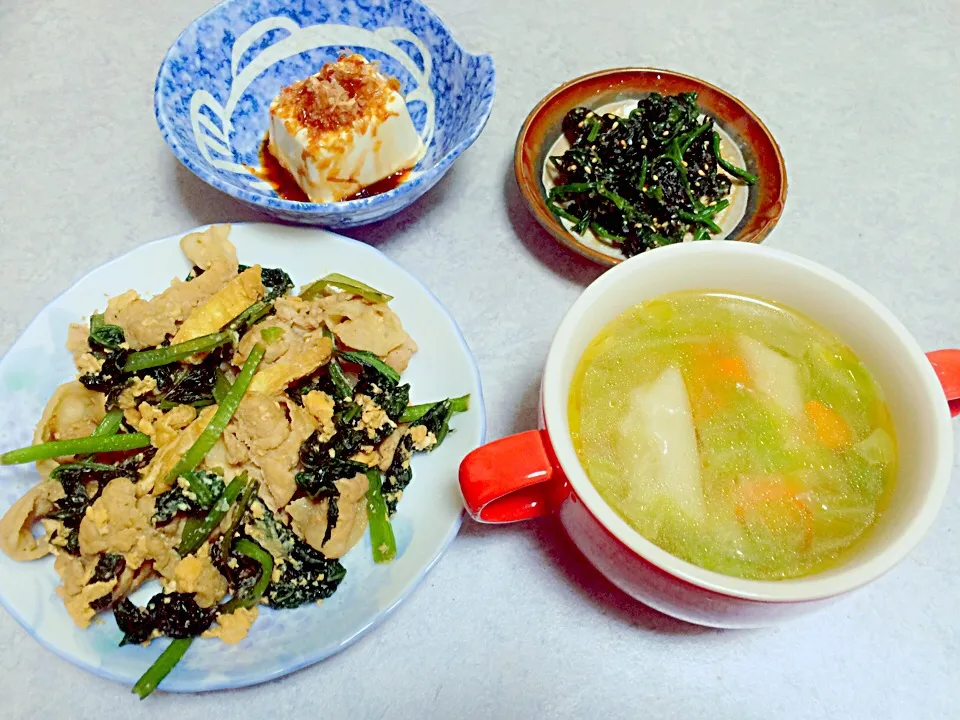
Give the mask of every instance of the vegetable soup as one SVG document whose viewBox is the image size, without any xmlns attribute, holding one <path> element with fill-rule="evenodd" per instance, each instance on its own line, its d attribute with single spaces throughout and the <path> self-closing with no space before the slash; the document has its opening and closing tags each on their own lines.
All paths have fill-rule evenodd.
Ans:
<svg viewBox="0 0 960 720">
<path fill-rule="evenodd" d="M 772 580 L 796 577 L 818 571 L 841 559 L 881 514 L 897 473 L 896 435 L 880 388 L 856 355 L 831 333 L 788 308 L 758 298 L 713 292 L 688 291 L 665 295 L 630 308 L 604 327 L 586 350 L 576 370 L 569 401 L 570 428 L 581 465 L 602 497 L 638 532 L 672 554 L 705 568 L 737 577 Z"/>
</svg>

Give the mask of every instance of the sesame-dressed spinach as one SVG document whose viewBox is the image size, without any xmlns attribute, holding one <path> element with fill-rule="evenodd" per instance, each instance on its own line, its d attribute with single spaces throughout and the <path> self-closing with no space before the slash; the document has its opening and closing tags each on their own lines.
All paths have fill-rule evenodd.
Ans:
<svg viewBox="0 0 960 720">
<path fill-rule="evenodd" d="M 702 240 L 722 231 L 714 217 L 728 206 L 732 181 L 754 184 L 759 178 L 722 158 L 719 136 L 710 117 L 703 115 L 697 104 L 697 93 L 689 92 L 667 97 L 654 92 L 639 102 L 626 118 L 610 113 L 598 114 L 582 106 L 572 109 L 563 120 L 563 131 L 572 146 L 561 155 L 549 157 L 561 176 L 561 183 L 549 191 L 548 205 L 554 214 L 572 223 L 575 234 L 590 230 L 599 240 L 616 248 L 629 258 L 646 250 L 687 240 Z"/>
</svg>

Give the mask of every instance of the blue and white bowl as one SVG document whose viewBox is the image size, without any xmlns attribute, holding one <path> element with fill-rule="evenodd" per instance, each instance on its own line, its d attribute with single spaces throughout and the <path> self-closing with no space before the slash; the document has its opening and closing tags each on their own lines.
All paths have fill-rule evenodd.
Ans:
<svg viewBox="0 0 960 720">
<path fill-rule="evenodd" d="M 226 0 L 193 22 L 176 40 L 160 66 L 155 89 L 155 117 L 166 141 L 181 162 L 208 184 L 283 221 L 340 229 L 379 221 L 410 205 L 434 185 L 481 132 L 491 111 L 495 89 L 495 71 L 491 56 L 466 53 L 437 15 L 416 0 L 306 0 L 295 4 L 280 0 Z M 405 183 L 388 192 L 370 198 L 334 203 L 304 203 L 280 199 L 269 184 L 256 177 L 248 168 L 260 166 L 259 150 L 268 127 L 268 106 L 281 88 L 308 76 L 345 52 L 357 52 L 379 63 L 383 71 L 398 78 L 415 125 L 428 150 Z"/>
</svg>

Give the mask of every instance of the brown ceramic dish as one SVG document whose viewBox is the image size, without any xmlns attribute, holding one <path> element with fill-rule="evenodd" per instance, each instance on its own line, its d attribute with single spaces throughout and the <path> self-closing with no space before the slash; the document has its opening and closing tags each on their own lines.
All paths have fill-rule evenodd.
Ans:
<svg viewBox="0 0 960 720">
<path fill-rule="evenodd" d="M 599 263 L 613 266 L 624 259 L 617 250 L 602 250 L 591 246 L 570 232 L 547 207 L 543 176 L 548 153 L 561 135 L 561 123 L 567 112 L 578 105 L 597 109 L 620 101 L 639 99 L 652 92 L 671 95 L 683 92 L 697 92 L 699 105 L 736 147 L 748 170 L 759 177 L 757 184 L 749 187 L 742 216 L 726 236 L 727 240 L 760 243 L 778 222 L 783 210 L 787 189 L 786 169 L 779 147 L 763 122 L 737 98 L 710 84 L 693 77 L 668 71 L 649 68 L 622 68 L 596 72 L 568 82 L 547 95 L 528 116 L 518 136 L 515 152 L 515 173 L 522 194 L 530 210 L 542 226 L 562 244 Z"/>
</svg>

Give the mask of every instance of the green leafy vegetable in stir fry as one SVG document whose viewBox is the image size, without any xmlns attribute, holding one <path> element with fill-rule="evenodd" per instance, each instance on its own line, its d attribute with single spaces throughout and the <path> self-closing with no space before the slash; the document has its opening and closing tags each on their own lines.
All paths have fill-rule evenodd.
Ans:
<svg viewBox="0 0 960 720">
<path fill-rule="evenodd" d="M 114 298 L 84 326 L 71 326 L 69 344 L 79 374 L 57 389 L 42 416 L 33 445 L 0 455 L 0 464 L 36 462 L 42 480 L 0 519 L 0 549 L 19 561 L 54 553 L 65 607 L 78 626 L 88 627 L 98 613 L 112 610 L 125 646 L 167 637 L 173 640 L 133 689 L 142 699 L 155 690 L 199 635 L 239 643 L 264 606 L 282 611 L 329 598 L 347 575 L 339 559 L 353 548 L 370 526 L 375 562 L 389 562 L 397 554 L 390 521 L 412 476 L 411 455 L 436 448 L 450 432 L 451 416 L 468 408 L 468 397 L 411 406 L 411 386 L 400 379 L 417 347 L 388 303 L 392 297 L 344 274 L 329 274 L 297 296 L 285 271 L 240 265 L 224 225 L 183 237 L 181 247 L 194 267 L 188 276 L 149 301 L 130 291 Z M 150 579 L 161 588 L 143 608 L 128 596 Z M 36 537 L 33 526 L 40 521 L 45 532 Z"/>
<path fill-rule="evenodd" d="M 715 217 L 728 206 L 732 182 L 755 183 L 759 178 L 727 161 L 720 153 L 720 139 L 712 119 L 700 113 L 695 92 L 669 96 L 652 93 L 624 118 L 610 113 L 598 114 L 584 107 L 573 108 L 563 120 L 563 131 L 571 146 L 564 154 L 550 157 L 563 182 L 549 191 L 548 204 L 554 214 L 571 222 L 577 235 L 590 230 L 599 240 L 619 249 L 628 258 L 646 250 L 691 239 L 702 240 L 722 231 Z"/>
</svg>

